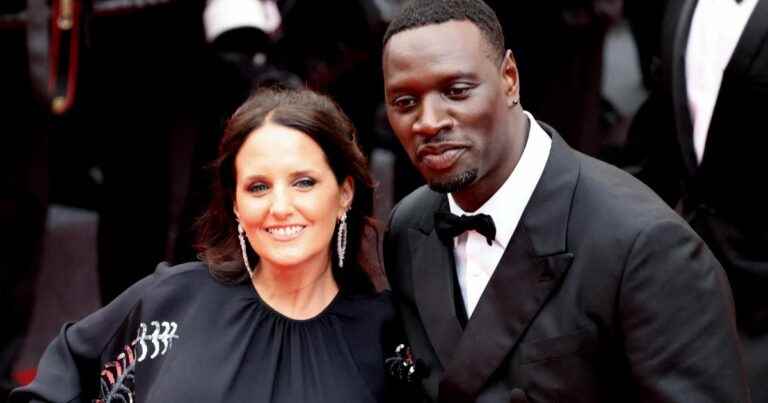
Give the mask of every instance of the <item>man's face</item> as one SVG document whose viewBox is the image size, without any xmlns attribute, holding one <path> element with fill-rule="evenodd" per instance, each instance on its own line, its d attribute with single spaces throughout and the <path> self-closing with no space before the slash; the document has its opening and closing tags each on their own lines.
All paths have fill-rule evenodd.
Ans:
<svg viewBox="0 0 768 403">
<path fill-rule="evenodd" d="M 445 192 L 471 191 L 476 183 L 486 183 L 482 187 L 493 186 L 492 192 L 505 180 L 515 166 L 508 164 L 512 135 L 511 100 L 518 97 L 517 70 L 509 53 L 500 65 L 490 55 L 489 46 L 478 28 L 470 21 L 450 21 L 399 32 L 391 37 L 384 50 L 383 67 L 388 118 L 393 129 L 414 164 L 434 190 Z"/>
</svg>

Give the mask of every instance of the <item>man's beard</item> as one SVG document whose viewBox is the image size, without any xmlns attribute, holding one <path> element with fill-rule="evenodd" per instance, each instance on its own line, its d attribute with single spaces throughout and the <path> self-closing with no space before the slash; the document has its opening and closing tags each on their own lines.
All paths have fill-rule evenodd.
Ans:
<svg viewBox="0 0 768 403">
<path fill-rule="evenodd" d="M 452 193 L 460 191 L 466 186 L 474 182 L 477 177 L 478 171 L 477 169 L 470 169 L 450 178 L 444 180 L 428 182 L 428 186 L 434 191 L 441 193 Z"/>
</svg>

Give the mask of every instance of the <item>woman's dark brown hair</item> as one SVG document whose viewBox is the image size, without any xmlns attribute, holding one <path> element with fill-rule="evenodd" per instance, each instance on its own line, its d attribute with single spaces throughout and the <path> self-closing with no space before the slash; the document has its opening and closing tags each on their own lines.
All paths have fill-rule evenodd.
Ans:
<svg viewBox="0 0 768 403">
<path fill-rule="evenodd" d="M 363 245 L 366 228 L 376 229 L 372 226 L 373 196 L 372 181 L 368 173 L 366 160 L 356 143 L 356 131 L 350 120 L 330 98 L 308 90 L 280 89 L 265 88 L 259 90 L 240 106 L 227 123 L 219 148 L 217 159 L 211 165 L 213 177 L 212 198 L 210 205 L 198 222 L 198 241 L 197 246 L 201 258 L 208 266 L 215 278 L 227 283 L 238 283 L 248 278 L 243 262 L 237 234 L 237 222 L 233 211 L 236 181 L 235 158 L 248 136 L 267 122 L 295 129 L 310 136 L 322 149 L 328 163 L 340 185 L 349 176 L 354 182 L 354 196 L 352 204 L 347 214 L 348 240 L 344 267 L 339 269 L 336 248 L 331 246 L 333 274 L 341 290 L 369 291 L 373 289 Z M 258 257 L 248 245 L 249 258 L 255 267 Z M 336 245 L 336 229 L 331 245 Z"/>
</svg>

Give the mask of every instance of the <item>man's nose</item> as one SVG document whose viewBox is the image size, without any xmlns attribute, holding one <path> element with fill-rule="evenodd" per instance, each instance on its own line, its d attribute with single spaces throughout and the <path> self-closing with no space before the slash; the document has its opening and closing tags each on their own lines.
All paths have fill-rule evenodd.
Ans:
<svg viewBox="0 0 768 403">
<path fill-rule="evenodd" d="M 450 118 L 446 112 L 444 101 L 437 94 L 424 97 L 420 108 L 420 112 L 412 128 L 413 132 L 420 135 L 428 137 L 434 136 L 451 127 L 451 122 Z"/>
</svg>

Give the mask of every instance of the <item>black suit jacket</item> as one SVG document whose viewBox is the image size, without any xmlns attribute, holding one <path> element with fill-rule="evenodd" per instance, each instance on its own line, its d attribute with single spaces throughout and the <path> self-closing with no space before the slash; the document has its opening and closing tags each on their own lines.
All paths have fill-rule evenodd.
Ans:
<svg viewBox="0 0 768 403">
<path fill-rule="evenodd" d="M 719 264 L 689 226 L 643 185 L 622 171 L 572 150 L 553 130 L 547 129 L 553 138 L 552 149 L 546 167 L 503 256 L 466 327 L 462 331 L 454 306 L 452 250 L 439 241 L 433 226 L 433 213 L 447 201 L 446 196 L 422 187 L 404 199 L 394 208 L 385 240 L 386 267 L 413 352 L 431 369 L 423 384 L 428 400 L 446 402 L 749 402 L 734 322 L 729 285 Z"/>
<path fill-rule="evenodd" d="M 766 183 L 765 156 L 768 145 L 768 0 L 759 0 L 747 23 L 724 73 L 708 133 L 702 162 L 697 165 L 692 143 L 692 124 L 686 96 L 685 55 L 692 17 L 697 0 L 677 0 L 670 3 L 663 24 L 658 86 L 635 118 L 630 135 L 631 161 L 638 176 L 680 212 L 707 243 L 726 270 L 733 289 L 739 329 L 743 340 L 754 401 L 768 402 L 768 267 L 768 194 L 762 189 Z"/>
</svg>

